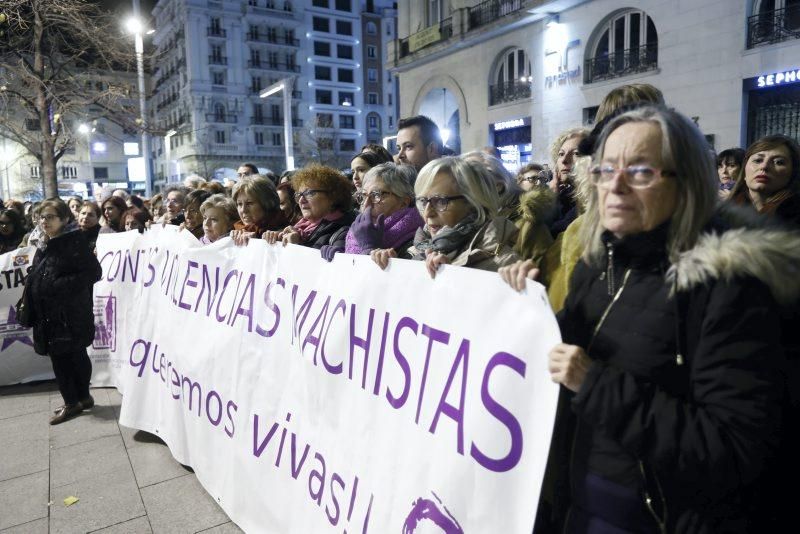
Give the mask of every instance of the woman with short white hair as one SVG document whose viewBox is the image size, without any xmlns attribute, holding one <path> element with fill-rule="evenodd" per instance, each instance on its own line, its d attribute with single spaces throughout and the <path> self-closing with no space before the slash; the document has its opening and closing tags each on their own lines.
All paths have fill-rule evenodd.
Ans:
<svg viewBox="0 0 800 534">
<path fill-rule="evenodd" d="M 376 263 L 385 268 L 390 257 L 408 257 L 407 250 L 412 244 L 416 232 L 424 223 L 414 204 L 414 184 L 416 177 L 416 171 L 412 166 L 384 163 L 370 169 L 364 176 L 361 184 L 362 189 L 356 193 L 356 198 L 362 210 L 350 227 L 346 237 L 345 252 L 353 254 L 369 254 Z"/>
<path fill-rule="evenodd" d="M 519 259 L 512 248 L 518 232 L 513 222 L 497 215 L 500 204 L 500 198 L 494 183 L 484 178 L 480 163 L 457 156 L 439 158 L 430 162 L 421 169 L 415 185 L 416 203 L 426 225 L 418 231 L 410 252 L 412 258 L 425 261 L 432 278 L 440 265 L 449 264 L 494 271 Z"/>
</svg>

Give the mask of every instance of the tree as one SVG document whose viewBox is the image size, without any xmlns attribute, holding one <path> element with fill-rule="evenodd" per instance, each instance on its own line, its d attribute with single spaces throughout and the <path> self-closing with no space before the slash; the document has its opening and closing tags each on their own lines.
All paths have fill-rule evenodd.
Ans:
<svg viewBox="0 0 800 534">
<path fill-rule="evenodd" d="M 3 0 L 0 5 L 3 16 L 3 34 L 0 38 L 0 135 L 17 142 L 39 161 L 46 198 L 58 196 L 56 162 L 74 146 L 79 124 L 104 118 L 132 131 L 140 124 L 135 105 L 135 55 L 132 37 L 124 34 L 118 20 L 92 3 L 81 0 Z"/>
</svg>

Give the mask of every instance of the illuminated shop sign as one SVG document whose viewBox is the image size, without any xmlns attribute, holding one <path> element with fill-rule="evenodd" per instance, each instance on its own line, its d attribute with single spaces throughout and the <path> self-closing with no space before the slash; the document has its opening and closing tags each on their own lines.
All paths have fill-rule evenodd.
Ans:
<svg viewBox="0 0 800 534">
<path fill-rule="evenodd" d="M 757 78 L 757 87 L 761 88 L 781 85 L 789 83 L 794 83 L 800 81 L 800 69 L 792 70 L 768 74 L 762 75 Z"/>
<path fill-rule="evenodd" d="M 505 121 L 497 122 L 492 124 L 493 129 L 495 132 L 505 130 L 522 127 L 526 126 L 529 122 L 529 118 L 521 118 L 517 119 L 513 119 Z"/>
</svg>

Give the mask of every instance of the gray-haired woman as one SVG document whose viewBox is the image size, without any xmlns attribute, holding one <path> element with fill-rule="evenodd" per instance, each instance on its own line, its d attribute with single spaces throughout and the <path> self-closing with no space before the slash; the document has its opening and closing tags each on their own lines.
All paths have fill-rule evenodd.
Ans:
<svg viewBox="0 0 800 534">
<path fill-rule="evenodd" d="M 384 269 L 390 257 L 408 257 L 405 252 L 412 244 L 416 231 L 424 225 L 420 215 L 413 203 L 416 172 L 413 167 L 391 163 L 384 163 L 370 169 L 363 177 L 362 190 L 356 194 L 356 199 L 362 207 L 362 211 L 351 225 L 346 237 L 345 252 L 353 254 L 369 254 Z"/>
<path fill-rule="evenodd" d="M 564 486 L 542 492 L 570 501 L 550 503 L 566 517 L 565 532 L 771 532 L 764 496 L 775 487 L 771 469 L 786 461 L 774 454 L 781 438 L 782 353 L 778 304 L 797 301 L 800 285 L 792 271 L 800 262 L 800 236 L 787 231 L 743 228 L 728 232 L 729 224 L 713 217 L 717 196 L 717 176 L 712 156 L 695 124 L 675 111 L 649 107 L 623 114 L 607 124 L 596 146 L 582 234 L 583 256 L 573 274 L 565 306 L 558 318 L 563 341 L 548 354 L 551 380 L 564 386 L 551 451 L 550 469 L 566 469 L 549 478 Z"/>
<path fill-rule="evenodd" d="M 493 271 L 520 259 L 512 248 L 518 232 L 516 226 L 507 219 L 496 215 L 500 206 L 500 200 L 495 184 L 484 178 L 481 164 L 456 156 L 432 160 L 420 170 L 415 186 L 416 204 L 426 225 L 417 232 L 410 253 L 413 259 L 425 260 L 429 272 L 433 277 L 440 264 L 449 264 Z"/>
</svg>

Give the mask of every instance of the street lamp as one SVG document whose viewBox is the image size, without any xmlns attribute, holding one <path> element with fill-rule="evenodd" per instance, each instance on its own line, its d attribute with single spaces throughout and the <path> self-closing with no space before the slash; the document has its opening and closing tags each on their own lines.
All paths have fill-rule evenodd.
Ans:
<svg viewBox="0 0 800 534">
<path fill-rule="evenodd" d="M 267 98 L 283 90 L 284 124 L 284 140 L 286 164 L 286 170 L 294 170 L 293 144 L 292 123 L 291 97 L 292 79 L 288 77 L 282 79 L 274 84 L 261 91 L 260 98 Z"/>
<path fill-rule="evenodd" d="M 127 21 L 126 26 L 129 32 L 134 34 L 137 69 L 139 100 L 140 117 L 142 130 L 142 155 L 144 164 L 145 176 L 145 196 L 149 198 L 152 194 L 152 172 L 150 164 L 150 146 L 146 111 L 145 88 L 143 53 L 143 42 L 142 33 L 144 29 L 139 18 L 140 14 L 139 0 L 133 0 L 133 17 Z M 148 30 L 148 34 L 153 33 Z"/>
</svg>

